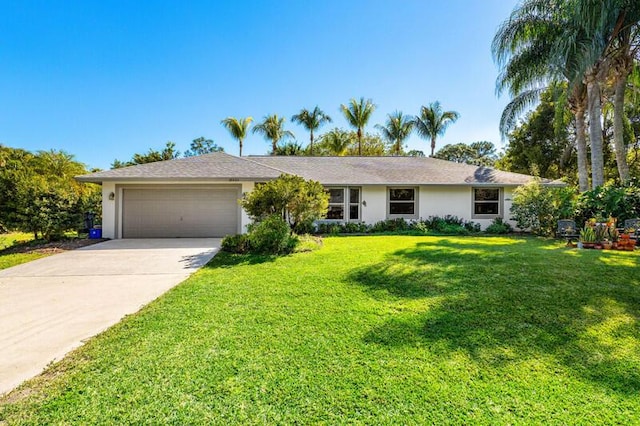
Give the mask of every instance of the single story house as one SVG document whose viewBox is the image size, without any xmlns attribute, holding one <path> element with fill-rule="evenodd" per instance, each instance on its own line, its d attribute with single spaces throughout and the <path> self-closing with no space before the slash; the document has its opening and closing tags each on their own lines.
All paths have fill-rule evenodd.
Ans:
<svg viewBox="0 0 640 426">
<path fill-rule="evenodd" d="M 244 232 L 251 220 L 237 202 L 243 194 L 252 191 L 256 184 L 274 179 L 283 174 L 291 174 L 318 181 L 326 187 L 330 195 L 328 221 L 359 221 L 370 223 L 393 218 L 417 219 L 435 216 L 453 215 L 480 223 L 484 229 L 497 216 L 507 220 L 514 188 L 533 180 L 531 176 L 425 157 L 325 157 L 261 156 L 239 157 L 224 153 L 213 153 L 204 155 L 139 165 L 78 176 L 78 181 L 102 184 L 102 235 L 106 238 L 202 237 L 217 237 Z"/>
</svg>

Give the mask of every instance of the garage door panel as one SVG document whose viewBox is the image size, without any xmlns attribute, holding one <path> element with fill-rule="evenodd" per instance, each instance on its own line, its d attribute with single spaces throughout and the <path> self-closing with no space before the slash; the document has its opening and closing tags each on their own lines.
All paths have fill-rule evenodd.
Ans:
<svg viewBox="0 0 640 426">
<path fill-rule="evenodd" d="M 238 206 L 239 188 L 209 188 L 200 189 L 134 188 L 123 190 L 123 215 L 122 232 L 124 238 L 214 237 L 220 237 L 238 232 L 239 204 Z"/>
</svg>

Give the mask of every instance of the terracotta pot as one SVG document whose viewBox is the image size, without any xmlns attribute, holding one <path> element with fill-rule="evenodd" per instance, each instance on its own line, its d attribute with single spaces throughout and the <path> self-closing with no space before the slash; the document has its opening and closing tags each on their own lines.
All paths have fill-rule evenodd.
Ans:
<svg viewBox="0 0 640 426">
<path fill-rule="evenodd" d="M 606 242 L 608 243 L 603 243 L 603 249 L 608 250 L 610 250 L 612 247 L 612 243 Z"/>
</svg>

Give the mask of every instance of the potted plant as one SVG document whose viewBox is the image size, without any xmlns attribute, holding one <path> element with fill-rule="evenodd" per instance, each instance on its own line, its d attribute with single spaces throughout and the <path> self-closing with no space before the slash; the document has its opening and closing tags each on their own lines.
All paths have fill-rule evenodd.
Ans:
<svg viewBox="0 0 640 426">
<path fill-rule="evenodd" d="M 606 238 L 607 233 L 607 229 L 604 225 L 600 224 L 594 227 L 596 228 L 592 228 L 594 232 L 595 237 L 595 241 L 594 248 L 599 249 L 603 249 Z"/>
<path fill-rule="evenodd" d="M 582 242 L 583 246 L 585 249 L 589 248 L 593 248 L 595 244 L 595 238 L 596 240 L 595 232 L 593 228 L 589 226 L 584 226 L 586 227 L 582 229 L 580 233 L 580 241 Z"/>
<path fill-rule="evenodd" d="M 609 230 L 609 238 L 612 244 L 612 249 L 617 249 L 619 239 L 620 235 L 618 230 L 614 227 L 610 227 Z"/>
</svg>

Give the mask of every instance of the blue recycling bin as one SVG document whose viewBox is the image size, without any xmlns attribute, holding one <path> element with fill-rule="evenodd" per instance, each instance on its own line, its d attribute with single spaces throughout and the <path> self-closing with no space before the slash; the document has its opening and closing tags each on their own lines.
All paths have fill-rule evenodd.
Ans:
<svg viewBox="0 0 640 426">
<path fill-rule="evenodd" d="M 91 228 L 89 231 L 89 239 L 101 239 L 102 237 L 102 229 Z"/>
</svg>

